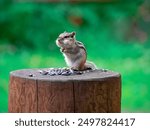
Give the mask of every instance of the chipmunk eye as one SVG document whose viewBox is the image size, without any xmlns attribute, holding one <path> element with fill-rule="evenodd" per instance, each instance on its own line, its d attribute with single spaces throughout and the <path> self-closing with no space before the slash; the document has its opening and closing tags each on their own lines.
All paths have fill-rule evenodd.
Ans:
<svg viewBox="0 0 150 130">
<path fill-rule="evenodd" d="M 68 38 L 68 36 L 63 37 L 66 38 Z"/>
<path fill-rule="evenodd" d="M 72 35 L 69 37 L 73 38 L 75 36 Z"/>
</svg>

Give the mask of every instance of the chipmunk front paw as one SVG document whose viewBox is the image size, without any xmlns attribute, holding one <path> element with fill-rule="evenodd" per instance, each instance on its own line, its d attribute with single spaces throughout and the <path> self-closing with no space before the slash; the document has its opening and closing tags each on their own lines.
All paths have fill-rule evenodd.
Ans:
<svg viewBox="0 0 150 130">
<path fill-rule="evenodd" d="M 64 53 L 65 53 L 69 52 L 64 48 L 61 48 L 60 51 Z"/>
</svg>

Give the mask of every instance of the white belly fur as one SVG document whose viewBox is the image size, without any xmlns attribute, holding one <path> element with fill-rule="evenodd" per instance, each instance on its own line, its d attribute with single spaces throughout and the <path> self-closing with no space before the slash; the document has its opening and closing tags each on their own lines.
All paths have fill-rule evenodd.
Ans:
<svg viewBox="0 0 150 130">
<path fill-rule="evenodd" d="M 68 55 L 64 54 L 65 59 L 66 63 L 69 67 L 73 66 L 73 65 L 75 61 L 73 60 L 77 57 L 75 55 L 67 54 Z M 71 58 L 70 59 L 70 57 L 71 57 Z"/>
</svg>

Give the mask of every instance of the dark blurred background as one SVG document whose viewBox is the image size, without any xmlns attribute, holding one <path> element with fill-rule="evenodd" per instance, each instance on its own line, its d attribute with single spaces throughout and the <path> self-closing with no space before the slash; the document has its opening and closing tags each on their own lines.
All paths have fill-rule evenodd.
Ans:
<svg viewBox="0 0 150 130">
<path fill-rule="evenodd" d="M 63 58 L 58 48 L 55 44 L 55 40 L 59 34 L 65 31 L 76 31 L 77 39 L 85 44 L 88 54 L 88 59 L 94 62 L 100 68 L 110 69 L 121 73 L 122 77 L 122 112 L 150 112 L 150 36 L 150 0 L 133 0 L 135 1 L 127 0 L 99 0 L 91 2 L 84 0 L 65 0 L 65 2 L 57 0 L 57 2 L 48 0 L 41 1 L 31 0 L 0 0 L 0 112 L 8 112 L 8 94 L 9 74 L 12 70 L 28 68 L 62 67 L 66 66 Z"/>
</svg>

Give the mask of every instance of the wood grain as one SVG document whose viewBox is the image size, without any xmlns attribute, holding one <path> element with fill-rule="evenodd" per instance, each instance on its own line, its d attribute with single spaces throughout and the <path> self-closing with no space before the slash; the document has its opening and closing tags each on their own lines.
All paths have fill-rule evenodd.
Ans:
<svg viewBox="0 0 150 130">
<path fill-rule="evenodd" d="M 9 98 L 9 107 L 8 111 L 11 112 L 37 112 L 37 92 L 36 81 L 34 80 L 25 80 L 27 79 L 12 76 L 10 77 L 10 81 Z"/>
<path fill-rule="evenodd" d="M 59 82 L 38 81 L 38 112 L 54 112 L 52 113 L 61 112 L 61 113 L 68 112 L 74 112 L 74 108 L 73 95 L 73 90 L 72 83 L 67 82 L 63 83 Z"/>
<path fill-rule="evenodd" d="M 108 87 L 109 85 L 108 90 L 108 96 L 107 94 L 108 98 L 108 112 L 110 113 L 114 112 L 112 113 L 121 112 L 121 106 L 120 108 L 121 104 L 121 77 L 119 78 L 114 78 L 109 81 L 111 82 L 108 82 Z"/>
<path fill-rule="evenodd" d="M 79 82 L 74 83 L 75 95 L 75 112 L 82 112 L 86 113 L 93 112 L 107 112 L 107 86 L 105 86 L 105 84 L 101 82 L 94 82 L 96 81 L 92 82 L 93 81 L 89 82 L 88 81 L 86 82 Z"/>
</svg>

